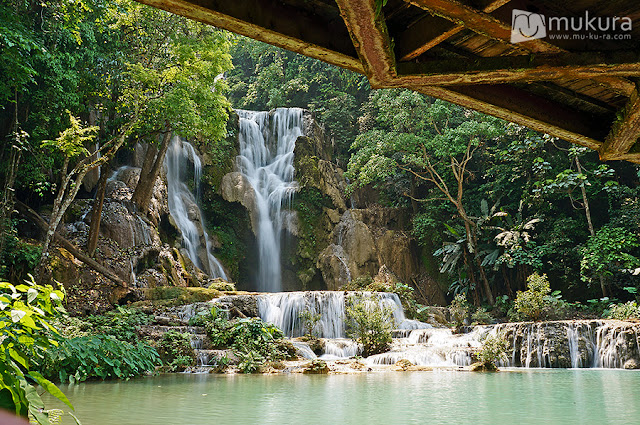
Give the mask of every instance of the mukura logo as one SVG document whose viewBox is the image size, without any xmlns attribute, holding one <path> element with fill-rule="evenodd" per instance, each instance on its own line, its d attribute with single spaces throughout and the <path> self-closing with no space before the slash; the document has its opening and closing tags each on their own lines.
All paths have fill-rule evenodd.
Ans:
<svg viewBox="0 0 640 425">
<path fill-rule="evenodd" d="M 631 39 L 632 21 L 630 17 L 606 17 L 590 16 L 586 10 L 584 16 L 564 17 L 545 17 L 544 15 L 517 9 L 513 9 L 512 16 L 511 43 L 516 43 L 548 37 L 554 39 L 575 39 L 579 40 L 590 39 L 611 39 L 616 40 Z"/>
<path fill-rule="evenodd" d="M 545 22 L 545 17 L 541 14 L 526 11 L 517 9 L 513 9 L 512 14 L 511 44 L 530 40 L 543 38 L 547 36 L 547 32 Z"/>
</svg>

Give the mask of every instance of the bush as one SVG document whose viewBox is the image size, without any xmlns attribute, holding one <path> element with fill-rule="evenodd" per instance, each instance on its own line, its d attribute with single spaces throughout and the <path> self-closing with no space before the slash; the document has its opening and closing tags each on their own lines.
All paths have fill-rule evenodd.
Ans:
<svg viewBox="0 0 640 425">
<path fill-rule="evenodd" d="M 157 351 L 166 371 L 171 372 L 178 372 L 183 371 L 187 367 L 195 365 L 196 357 L 194 350 L 191 345 L 191 338 L 189 334 L 180 333 L 172 330 L 163 334 L 162 338 L 158 343 L 156 347 Z"/>
<path fill-rule="evenodd" d="M 305 331 L 305 335 L 312 338 L 314 337 L 314 330 L 318 322 L 321 318 L 321 314 L 312 311 L 308 309 L 306 309 L 299 314 L 299 318 L 303 321 Z"/>
<path fill-rule="evenodd" d="M 484 341 L 482 347 L 477 356 L 479 361 L 483 364 L 485 370 L 496 370 L 497 368 L 496 362 L 503 358 L 506 354 L 506 350 L 509 348 L 507 340 L 500 334 L 496 335 L 488 335 Z"/>
<path fill-rule="evenodd" d="M 547 298 L 551 291 L 549 283 L 546 274 L 541 275 L 534 273 L 527 278 L 527 291 L 518 291 L 513 307 L 518 317 L 530 320 L 536 321 L 541 319 L 545 306 L 550 302 Z"/>
<path fill-rule="evenodd" d="M 479 307 L 472 315 L 471 317 L 472 325 L 485 324 L 490 324 L 493 320 L 493 318 L 491 314 L 483 307 Z"/>
<path fill-rule="evenodd" d="M 640 306 L 634 301 L 630 301 L 623 304 L 611 304 L 608 311 L 606 315 L 607 318 L 621 320 L 640 319 Z"/>
<path fill-rule="evenodd" d="M 458 293 L 454 298 L 449 308 L 452 317 L 457 327 L 462 326 L 464 321 L 468 316 L 470 307 L 465 295 L 462 293 Z"/>
<path fill-rule="evenodd" d="M 188 321 L 188 326 L 206 326 L 206 324 L 211 322 L 220 315 L 220 310 L 215 306 L 213 306 L 209 309 L 202 309 L 197 311 L 195 315 L 191 317 Z"/>
<path fill-rule="evenodd" d="M 88 316 L 85 321 L 91 324 L 91 333 L 95 335 L 109 335 L 121 341 L 125 341 L 130 343 L 134 343 L 138 340 L 137 327 L 150 323 L 152 319 L 150 316 L 139 310 L 125 307 L 117 307 L 116 309 L 99 316 Z"/>
<path fill-rule="evenodd" d="M 368 274 L 357 278 L 339 288 L 345 291 L 357 291 L 380 292 L 395 293 L 399 297 L 407 317 L 413 319 L 420 319 L 420 315 L 426 311 L 425 307 L 417 302 L 414 295 L 414 288 L 401 282 L 389 283 L 389 282 L 373 280 Z"/>
<path fill-rule="evenodd" d="M 146 343 L 133 344 L 118 340 L 114 337 L 109 335 L 95 335 L 68 339 L 61 341 L 59 346 L 48 350 L 42 368 L 42 373 L 50 379 L 58 379 L 62 382 L 78 382 L 93 378 L 106 379 L 127 379 L 144 374 L 155 369 L 161 362 L 157 351 Z"/>
<path fill-rule="evenodd" d="M 346 311 L 348 326 L 348 335 L 363 346 L 363 356 L 367 357 L 376 354 L 384 352 L 388 350 L 392 341 L 391 332 L 394 326 L 393 313 L 391 307 L 381 307 L 378 303 L 375 295 L 370 298 L 358 297 L 348 298 L 347 302 Z"/>
<path fill-rule="evenodd" d="M 248 318 L 229 320 L 217 316 L 214 320 L 205 325 L 205 331 L 216 348 L 224 349 L 231 348 L 240 360 L 238 368 L 245 373 L 251 373 L 256 371 L 268 361 L 275 361 L 289 359 L 295 356 L 295 349 L 290 342 L 284 340 L 282 331 L 274 325 L 264 322 L 258 318 Z"/>
</svg>

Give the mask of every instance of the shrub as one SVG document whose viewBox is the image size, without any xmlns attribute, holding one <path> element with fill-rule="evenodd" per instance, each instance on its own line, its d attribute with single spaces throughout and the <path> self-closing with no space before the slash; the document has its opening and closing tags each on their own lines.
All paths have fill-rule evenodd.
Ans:
<svg viewBox="0 0 640 425">
<path fill-rule="evenodd" d="M 247 352 L 240 352 L 239 355 L 240 361 L 237 367 L 244 373 L 253 373 L 259 370 L 262 365 L 267 361 L 263 356 L 258 353 L 254 351 L 249 351 Z"/>
<path fill-rule="evenodd" d="M 401 282 L 392 283 L 383 281 L 373 280 L 368 274 L 357 278 L 342 286 L 340 290 L 351 291 L 386 292 L 397 294 L 401 302 L 407 317 L 414 319 L 420 319 L 420 315 L 426 311 L 425 307 L 417 302 L 414 295 L 414 288 Z"/>
<path fill-rule="evenodd" d="M 482 347 L 477 356 L 479 360 L 483 365 L 485 370 L 496 370 L 497 368 L 496 362 L 503 358 L 506 354 L 506 350 L 508 349 L 508 343 L 504 336 L 500 334 L 496 335 L 488 335 L 484 341 Z"/>
<path fill-rule="evenodd" d="M 44 404 L 33 384 L 38 383 L 43 389 L 73 408 L 65 395 L 52 383 L 35 370 L 37 361 L 42 360 L 42 353 L 56 345 L 57 332 L 49 321 L 64 310 L 61 305 L 64 294 L 50 286 L 37 285 L 30 274 L 25 284 L 13 285 L 7 282 L 0 282 L 0 407 L 23 417 L 29 417 L 40 424 L 49 424 L 48 412 L 44 410 Z"/>
<path fill-rule="evenodd" d="M 172 330 L 163 334 L 162 338 L 158 343 L 156 347 L 157 351 L 162 362 L 168 372 L 176 372 L 183 371 L 186 367 L 195 365 L 196 359 L 195 352 L 191 345 L 191 338 L 189 334 L 181 333 Z"/>
<path fill-rule="evenodd" d="M 348 324 L 348 333 L 350 337 L 363 346 L 363 356 L 367 357 L 376 354 L 384 352 L 388 350 L 392 341 L 391 333 L 394 323 L 391 307 L 381 307 L 377 301 L 375 295 L 370 298 L 358 297 L 352 297 L 347 300 L 346 312 Z"/>
<path fill-rule="evenodd" d="M 551 292 L 549 283 L 546 274 L 541 275 L 534 273 L 527 278 L 527 291 L 518 291 L 513 308 L 519 317 L 535 321 L 540 320 L 545 307 L 550 301 L 546 298 Z"/>
<path fill-rule="evenodd" d="M 607 318 L 621 320 L 628 320 L 633 318 L 640 319 L 640 306 L 634 301 L 630 301 L 623 304 L 611 304 L 608 311 L 606 315 Z"/>
<path fill-rule="evenodd" d="M 258 318 L 247 318 L 228 320 L 217 316 L 214 320 L 205 325 L 205 331 L 215 347 L 220 349 L 231 348 L 240 359 L 239 368 L 245 373 L 251 373 L 257 371 L 265 362 L 289 359 L 295 356 L 295 349 L 290 342 L 284 340 L 282 331 L 274 325 L 264 322 Z"/>
<path fill-rule="evenodd" d="M 140 310 L 123 307 L 117 307 L 116 309 L 108 312 L 103 315 L 95 316 L 94 315 L 86 317 L 86 322 L 91 323 L 91 333 L 95 335 L 109 335 L 119 340 L 134 343 L 138 340 L 137 330 L 139 326 L 146 325 L 152 320 L 150 316 Z"/>
<path fill-rule="evenodd" d="M 479 307 L 472 315 L 471 317 L 472 325 L 485 324 L 490 324 L 493 320 L 493 318 L 491 314 L 483 307 Z"/>
<path fill-rule="evenodd" d="M 45 359 L 42 365 L 42 373 L 50 379 L 58 379 L 62 382 L 78 382 L 93 378 L 106 379 L 127 379 L 144 374 L 155 369 L 161 362 L 157 351 L 146 343 L 132 344 L 124 341 L 120 341 L 110 335 L 93 335 L 62 340 L 58 347 L 47 350 Z"/>
<path fill-rule="evenodd" d="M 368 275 L 364 275 L 351 280 L 351 281 L 341 287 L 341 290 L 348 291 L 363 291 L 368 290 L 369 285 L 371 285 L 373 281 L 372 277 Z"/>
<path fill-rule="evenodd" d="M 220 310 L 215 306 L 213 306 L 209 309 L 202 309 L 197 311 L 195 315 L 191 317 L 188 321 L 188 326 L 206 326 L 206 324 L 216 319 L 220 314 Z"/>
<path fill-rule="evenodd" d="M 470 307 L 465 294 L 461 293 L 457 293 L 449 308 L 452 317 L 457 327 L 460 327 L 468 316 Z"/>
<path fill-rule="evenodd" d="M 314 337 L 314 330 L 318 322 L 321 318 L 321 314 L 315 312 L 308 309 L 306 309 L 299 314 L 299 318 L 303 321 L 305 331 L 305 335 L 310 337 Z"/>
</svg>

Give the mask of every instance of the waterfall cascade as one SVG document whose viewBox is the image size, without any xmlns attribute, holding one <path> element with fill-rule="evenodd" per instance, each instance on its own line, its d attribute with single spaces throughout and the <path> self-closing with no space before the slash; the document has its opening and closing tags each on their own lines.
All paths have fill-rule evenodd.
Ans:
<svg viewBox="0 0 640 425">
<path fill-rule="evenodd" d="M 455 367 L 466 366 L 476 361 L 476 356 L 487 336 L 500 334 L 506 339 L 510 347 L 502 361 L 497 364 L 501 367 L 544 368 L 622 368 L 631 369 L 640 367 L 640 324 L 610 320 L 581 320 L 531 323 L 527 322 L 474 326 L 469 333 L 456 334 L 446 327 L 437 328 L 425 323 L 406 319 L 399 299 L 396 294 L 383 293 L 330 291 L 311 291 L 263 294 L 228 295 L 204 304 L 180 307 L 182 320 L 188 320 L 201 308 L 210 308 L 213 302 L 223 309 L 244 307 L 247 315 L 259 315 L 263 320 L 274 324 L 283 330 L 286 336 L 290 337 L 300 356 L 309 359 L 320 358 L 330 360 L 352 357 L 362 353 L 362 347 L 346 337 L 345 306 L 349 304 L 350 297 L 359 297 L 377 306 L 391 308 L 396 329 L 392 333 L 393 341 L 388 352 L 370 356 L 365 361 L 370 365 L 393 365 L 404 358 L 417 366 L 436 367 Z M 303 339 L 296 339 L 305 333 L 304 320 L 300 315 L 306 311 L 320 316 L 312 332 L 321 340 L 311 346 Z M 213 361 L 221 355 L 202 352 Z"/>
<path fill-rule="evenodd" d="M 280 256 L 281 250 L 281 235 L 284 217 L 282 207 L 290 204 L 297 186 L 294 180 L 293 158 L 296 139 L 302 135 L 302 108 L 279 108 L 271 112 L 259 112 L 238 110 L 240 133 L 240 153 L 237 158 L 237 169 L 247 178 L 254 190 L 256 211 L 258 220 L 256 232 L 259 257 L 257 290 L 267 292 L 276 292 L 282 290 L 282 282 Z"/>
<path fill-rule="evenodd" d="M 195 195 L 188 187 L 184 180 L 189 162 L 193 163 L 194 185 L 197 194 L 202 168 L 201 161 L 192 145 L 176 136 L 172 141 L 165 158 L 168 192 L 168 203 L 170 212 L 182 235 L 182 242 L 187 252 L 189 259 L 198 267 L 214 278 L 220 277 L 226 280 L 228 279 L 221 264 L 212 253 L 209 239 Z"/>
<path fill-rule="evenodd" d="M 346 338 L 345 313 L 345 306 L 349 297 L 362 297 L 366 300 L 375 303 L 378 307 L 391 309 L 395 326 L 399 329 L 415 329 L 431 326 L 414 320 L 406 319 L 400 300 L 396 294 L 390 293 L 352 292 L 347 293 L 340 291 L 309 291 L 307 292 L 288 292 L 258 295 L 257 302 L 258 310 L 262 320 L 272 323 L 282 329 L 286 336 L 295 337 L 304 335 L 304 321 L 300 316 L 306 311 L 320 316 L 313 330 L 315 335 L 322 338 Z"/>
<path fill-rule="evenodd" d="M 640 326 L 624 322 L 593 320 L 581 320 L 579 321 L 568 321 L 533 323 L 517 323 L 497 325 L 492 329 L 492 333 L 503 333 L 511 344 L 511 353 L 501 362 L 502 366 L 513 367 L 571 368 L 627 368 L 633 362 L 637 365 L 640 360 Z"/>
</svg>

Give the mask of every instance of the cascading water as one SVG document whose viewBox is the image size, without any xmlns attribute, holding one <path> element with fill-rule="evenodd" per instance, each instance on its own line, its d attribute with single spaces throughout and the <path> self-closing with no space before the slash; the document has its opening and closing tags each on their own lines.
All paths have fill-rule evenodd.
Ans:
<svg viewBox="0 0 640 425">
<path fill-rule="evenodd" d="M 314 315 L 319 315 L 319 319 L 313 330 L 316 335 L 323 338 L 342 338 L 346 337 L 345 312 L 345 306 L 348 297 L 359 297 L 381 308 L 391 308 L 394 324 L 399 329 L 417 329 L 431 326 L 414 320 L 406 319 L 398 294 L 390 293 L 351 292 L 346 293 L 341 291 L 312 291 L 310 292 L 289 292 L 259 295 L 257 299 L 258 310 L 262 320 L 275 324 L 289 337 L 298 337 L 304 334 L 304 321 L 301 316 L 306 311 Z"/>
<path fill-rule="evenodd" d="M 202 214 L 195 197 L 183 180 L 190 160 L 193 165 L 194 182 L 197 192 L 202 168 L 201 161 L 192 145 L 176 136 L 172 141 L 165 158 L 168 192 L 168 203 L 170 212 L 182 235 L 182 242 L 187 252 L 189 259 L 198 267 L 214 278 L 228 279 L 221 264 L 211 252 L 210 242 L 202 218 Z"/>
<path fill-rule="evenodd" d="M 293 154 L 296 139 L 302 135 L 302 108 L 279 108 L 271 112 L 259 112 L 238 110 L 240 134 L 240 154 L 237 158 L 237 168 L 249 181 L 255 192 L 255 202 L 258 218 L 256 233 L 259 255 L 257 290 L 265 292 L 276 292 L 282 289 L 281 265 L 280 260 L 281 246 L 281 233 L 283 226 L 283 216 L 282 207 L 290 204 L 297 186 L 294 180 Z"/>
</svg>

